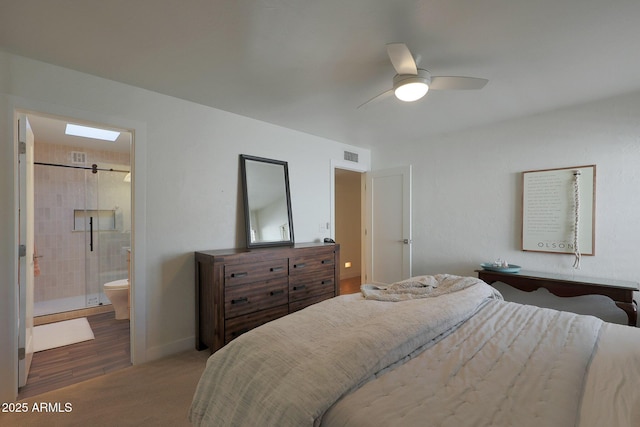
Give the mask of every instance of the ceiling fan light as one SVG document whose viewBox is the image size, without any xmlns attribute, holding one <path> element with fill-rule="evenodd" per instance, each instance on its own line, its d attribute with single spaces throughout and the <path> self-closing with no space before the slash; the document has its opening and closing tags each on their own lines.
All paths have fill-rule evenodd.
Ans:
<svg viewBox="0 0 640 427">
<path fill-rule="evenodd" d="M 394 94 L 399 100 L 407 102 L 412 102 L 420 99 L 425 96 L 428 91 L 429 87 L 427 83 L 423 81 L 410 81 L 408 82 L 404 82 L 395 88 Z"/>
</svg>

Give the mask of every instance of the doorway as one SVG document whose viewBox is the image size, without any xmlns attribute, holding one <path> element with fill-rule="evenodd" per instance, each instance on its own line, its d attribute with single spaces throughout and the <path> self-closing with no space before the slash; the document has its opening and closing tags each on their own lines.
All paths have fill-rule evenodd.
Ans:
<svg viewBox="0 0 640 427">
<path fill-rule="evenodd" d="M 356 277 L 356 271 L 360 272 L 359 278 L 348 285 L 345 281 L 345 293 L 358 292 L 361 283 L 380 284 L 388 284 L 411 277 L 412 273 L 412 224 L 411 211 L 412 187 L 411 183 L 412 167 L 409 165 L 374 171 L 356 170 L 345 167 L 333 165 L 332 181 L 333 197 L 332 221 L 334 225 L 335 241 L 341 244 L 341 280 Z M 354 240 L 360 242 L 359 257 L 349 254 L 343 255 L 352 245 L 353 240 L 343 237 L 354 232 L 356 221 L 352 214 L 359 210 L 360 227 L 356 228 L 360 231 L 359 237 Z M 337 183 L 349 176 L 355 180 L 360 179 L 360 193 L 353 190 L 338 196 L 344 186 Z M 347 213 L 338 211 L 339 197 L 346 198 Z M 360 259 L 360 268 L 348 271 L 347 262 L 353 264 L 352 259 Z M 352 201 L 360 197 L 359 208 Z M 339 228 L 347 231 L 338 232 Z"/>
<path fill-rule="evenodd" d="M 35 138 L 34 150 L 33 179 L 25 185 L 34 189 L 34 250 L 33 321 L 34 327 L 59 323 L 71 319 L 86 318 L 94 331 L 95 341 L 104 347 L 103 334 L 111 327 L 118 340 L 126 339 L 125 350 L 119 342 L 119 351 L 125 357 L 115 365 L 122 367 L 130 365 L 130 327 L 128 318 L 114 321 L 114 304 L 103 288 L 106 283 L 117 281 L 130 283 L 130 267 L 132 212 L 131 169 L 132 135 L 130 131 L 93 123 L 84 123 L 78 120 L 35 113 L 26 113 Z M 60 360 L 60 371 L 70 363 L 61 354 L 58 346 L 34 354 L 32 370 L 38 371 L 40 392 L 49 391 L 41 386 L 43 377 L 49 375 L 50 390 L 90 378 L 78 375 L 75 381 L 69 378 L 57 382 L 52 379 L 61 376 L 48 355 Z M 110 142 L 95 135 L 80 135 L 69 129 L 68 124 L 117 133 Z M 105 354 L 98 354 L 99 358 L 92 362 L 91 369 L 97 376 L 110 369 L 100 366 Z M 64 347 L 69 360 L 73 357 L 75 345 L 86 349 L 90 343 L 82 342 Z M 26 386 L 20 389 L 20 397 L 34 387 L 34 382 L 27 379 Z M 46 370 L 37 370 L 37 364 L 48 366 Z"/>
<path fill-rule="evenodd" d="M 334 173 L 334 186 L 335 240 L 340 246 L 340 283 L 340 294 L 359 293 L 362 282 L 363 260 L 362 248 L 363 234 L 363 185 L 364 173 L 350 170 L 335 168 Z"/>
</svg>

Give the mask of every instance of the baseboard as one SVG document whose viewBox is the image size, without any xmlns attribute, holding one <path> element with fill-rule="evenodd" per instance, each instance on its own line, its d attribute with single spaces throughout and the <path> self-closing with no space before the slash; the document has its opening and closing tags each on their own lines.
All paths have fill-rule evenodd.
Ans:
<svg viewBox="0 0 640 427">
<path fill-rule="evenodd" d="M 185 351 L 191 350 L 191 349 L 195 350 L 195 336 L 192 336 L 182 339 L 166 344 L 159 346 L 154 347 L 146 349 L 146 361 L 148 362 L 154 360 L 159 359 L 178 353 Z"/>
<path fill-rule="evenodd" d="M 109 304 L 81 309 L 46 315 L 43 315 L 34 317 L 34 326 L 35 326 L 67 320 L 100 314 L 114 311 L 113 305 Z"/>
</svg>

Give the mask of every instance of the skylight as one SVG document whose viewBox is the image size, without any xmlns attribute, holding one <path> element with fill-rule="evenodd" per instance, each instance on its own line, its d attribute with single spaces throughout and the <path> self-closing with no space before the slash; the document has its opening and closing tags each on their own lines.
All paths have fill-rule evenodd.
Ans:
<svg viewBox="0 0 640 427">
<path fill-rule="evenodd" d="M 114 141 L 120 136 L 120 132 L 96 128 L 71 124 L 67 124 L 65 133 L 68 135 L 97 139 L 109 141 Z"/>
</svg>

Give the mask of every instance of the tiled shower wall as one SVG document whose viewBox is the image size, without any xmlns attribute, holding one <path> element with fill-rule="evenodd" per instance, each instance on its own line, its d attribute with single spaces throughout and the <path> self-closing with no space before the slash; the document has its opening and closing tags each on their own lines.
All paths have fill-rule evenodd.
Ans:
<svg viewBox="0 0 640 427">
<path fill-rule="evenodd" d="M 100 172 L 97 176 L 86 170 L 52 166 L 34 165 L 35 223 L 35 244 L 40 272 L 34 282 L 34 302 L 39 302 L 102 292 L 103 282 L 126 277 L 127 270 L 126 251 L 122 248 L 130 245 L 131 212 L 130 183 L 124 182 L 125 172 Z M 35 142 L 35 162 L 79 166 L 90 166 L 95 163 L 100 168 L 130 170 L 129 153 L 108 152 L 46 143 Z M 97 209 L 96 178 L 100 181 L 100 209 L 113 209 L 116 214 L 116 230 L 100 232 L 100 236 L 94 235 L 95 240 L 94 252 L 87 251 L 89 240 L 88 232 L 74 231 L 74 209 Z M 70 154 L 74 151 L 86 152 L 86 163 L 82 165 L 72 163 Z M 100 264 L 100 273 L 96 268 Z"/>
</svg>

